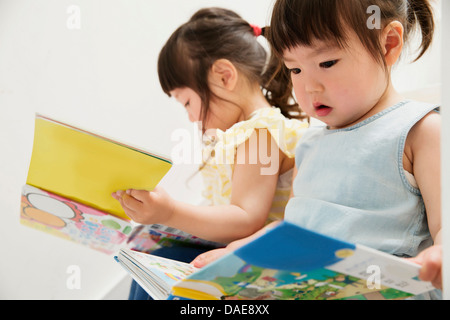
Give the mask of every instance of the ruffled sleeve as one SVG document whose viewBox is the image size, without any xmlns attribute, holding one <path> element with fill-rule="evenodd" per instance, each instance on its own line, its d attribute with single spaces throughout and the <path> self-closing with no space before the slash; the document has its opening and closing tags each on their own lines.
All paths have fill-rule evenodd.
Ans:
<svg viewBox="0 0 450 320">
<path fill-rule="evenodd" d="M 214 148 L 216 163 L 233 164 L 238 147 L 249 139 L 256 129 L 267 129 L 277 144 L 280 150 L 290 158 L 295 157 L 295 150 L 300 138 L 303 134 L 303 131 L 308 128 L 308 124 L 294 119 L 288 119 L 283 116 L 278 108 L 265 108 L 256 111 L 253 116 L 249 120 L 238 123 L 225 132 L 217 130 L 217 142 Z"/>
<path fill-rule="evenodd" d="M 204 180 L 204 190 L 203 195 L 214 205 L 228 204 L 231 197 L 231 184 L 236 156 L 237 148 L 249 139 L 253 134 L 256 129 L 267 129 L 277 144 L 280 150 L 290 158 L 294 158 L 297 145 L 303 133 L 309 127 L 308 123 L 293 119 L 288 119 L 283 116 L 278 108 L 264 108 L 256 111 L 249 120 L 238 123 L 226 131 L 217 130 L 214 143 L 205 146 L 203 153 L 203 158 L 206 164 L 202 172 Z"/>
</svg>

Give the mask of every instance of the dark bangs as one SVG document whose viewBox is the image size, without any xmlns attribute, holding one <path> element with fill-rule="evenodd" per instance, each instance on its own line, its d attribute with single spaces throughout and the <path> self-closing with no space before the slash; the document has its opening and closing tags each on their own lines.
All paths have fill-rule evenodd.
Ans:
<svg viewBox="0 0 450 320">
<path fill-rule="evenodd" d="M 179 36 L 181 29 L 180 27 L 167 42 L 159 54 L 158 65 L 158 73 L 161 86 L 163 91 L 170 96 L 170 92 L 174 90 L 174 89 L 188 87 L 194 89 L 192 86 L 195 82 L 190 75 L 193 75 L 193 70 L 189 67 L 191 64 L 188 59 L 187 55 L 180 54 L 180 52 L 187 51 L 182 49 L 183 43 Z"/>
<path fill-rule="evenodd" d="M 374 57 L 376 61 L 380 61 L 379 50 L 379 30 L 370 30 L 367 26 L 367 9 L 370 4 L 363 0 L 278 0 L 274 6 L 269 34 L 268 38 L 274 49 L 277 54 L 282 57 L 284 51 L 288 50 L 300 45 L 305 46 L 311 46 L 316 41 L 322 41 L 341 48 L 347 48 L 347 43 L 348 37 L 347 30 L 354 30 L 362 43 Z"/>
</svg>

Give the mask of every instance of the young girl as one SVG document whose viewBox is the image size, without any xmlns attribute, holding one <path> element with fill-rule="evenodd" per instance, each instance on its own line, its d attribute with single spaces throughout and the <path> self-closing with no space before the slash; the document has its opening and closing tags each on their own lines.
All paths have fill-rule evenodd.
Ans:
<svg viewBox="0 0 450 320">
<path fill-rule="evenodd" d="M 267 68 L 267 52 L 257 40 L 262 30 L 251 25 L 234 12 L 218 8 L 199 10 L 190 20 L 175 31 L 161 51 L 158 64 L 159 76 L 163 91 L 176 99 L 185 107 L 191 121 L 201 123 L 201 128 L 207 135 L 205 163 L 201 168 L 206 187 L 205 194 L 210 201 L 210 206 L 197 206 L 179 202 L 172 198 L 160 187 L 152 191 L 138 190 L 119 191 L 113 195 L 121 204 L 126 212 L 134 221 L 144 224 L 158 223 L 179 229 L 207 240 L 225 243 L 250 235 L 263 227 L 268 221 L 283 218 L 285 204 L 289 199 L 295 148 L 303 130 L 308 124 L 295 118 L 304 119 L 298 106 L 284 90 L 289 83 L 287 77 L 273 77 L 276 70 L 270 64 Z"/>
<path fill-rule="evenodd" d="M 286 208 L 285 219 L 306 228 L 344 240 L 369 246 L 400 257 L 415 257 L 420 253 L 416 261 L 423 264 L 422 278 L 440 287 L 442 255 L 441 243 L 440 170 L 440 116 L 435 105 L 406 100 L 396 92 L 391 82 L 390 72 L 400 57 L 405 43 L 414 30 L 421 31 L 422 41 L 418 58 L 422 56 L 431 44 L 434 25 L 430 4 L 424 0 L 345 0 L 316 1 L 312 0 L 277 0 L 273 14 L 269 40 L 290 73 L 295 93 L 301 108 L 310 116 L 321 120 L 326 126 L 311 129 L 303 136 L 296 153 L 296 175 L 293 185 L 293 196 Z M 200 256 L 193 264 L 202 266 L 216 256 L 239 245 L 234 243 L 227 249 Z M 372 15 L 374 7 L 379 9 L 379 28 L 372 28 Z"/>
<path fill-rule="evenodd" d="M 179 229 L 207 240 L 225 243 L 250 235 L 271 221 L 283 218 L 284 210 L 291 191 L 295 149 L 302 132 L 308 125 L 293 99 L 291 93 L 286 94 L 285 89 L 290 84 L 287 76 L 275 77 L 277 64 L 268 64 L 267 53 L 257 39 L 263 30 L 249 24 L 234 12 L 218 8 L 199 10 L 190 20 L 175 31 L 161 51 L 158 64 L 160 82 L 165 93 L 176 99 L 185 107 L 191 121 L 199 122 L 206 137 L 204 163 L 200 169 L 204 179 L 204 195 L 209 202 L 209 206 L 197 206 L 179 202 L 171 198 L 161 187 L 151 191 L 137 190 L 119 191 L 113 195 L 121 204 L 126 212 L 134 221 L 145 224 L 159 223 Z M 162 249 L 152 254 L 188 262 L 201 252 L 186 248 L 181 250 Z M 130 299 L 144 299 L 148 298 L 139 286 L 133 283 L 130 293 Z"/>
</svg>

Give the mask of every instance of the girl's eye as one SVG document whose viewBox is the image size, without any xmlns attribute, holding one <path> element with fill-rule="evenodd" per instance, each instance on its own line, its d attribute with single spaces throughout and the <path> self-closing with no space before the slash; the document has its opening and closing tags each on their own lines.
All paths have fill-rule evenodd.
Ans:
<svg viewBox="0 0 450 320">
<path fill-rule="evenodd" d="M 185 106 L 186 109 L 190 104 L 190 101 L 189 101 L 187 102 L 186 102 L 184 106 Z"/>
<path fill-rule="evenodd" d="M 334 60 L 330 61 L 324 62 L 320 64 L 320 67 L 323 68 L 327 69 L 330 68 L 338 63 L 338 60 Z"/>
<path fill-rule="evenodd" d="M 292 68 L 294 69 L 290 69 L 290 72 L 293 74 L 297 75 L 301 73 L 301 69 L 297 68 Z"/>
</svg>

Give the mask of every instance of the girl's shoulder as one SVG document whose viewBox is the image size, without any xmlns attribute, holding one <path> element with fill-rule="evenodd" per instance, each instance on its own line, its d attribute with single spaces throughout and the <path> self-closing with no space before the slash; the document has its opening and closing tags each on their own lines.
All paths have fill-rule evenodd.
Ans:
<svg viewBox="0 0 450 320">
<path fill-rule="evenodd" d="M 305 130 L 309 127 L 309 124 L 296 119 L 289 119 L 282 115 L 280 109 L 276 108 L 262 108 L 254 112 L 249 120 L 244 121 L 237 123 L 227 130 L 217 132 L 217 137 L 225 146 L 236 148 L 248 140 L 253 135 L 256 130 L 266 129 L 267 130 L 283 152 L 289 156 L 294 156 L 296 147 Z"/>
<path fill-rule="evenodd" d="M 418 121 L 411 129 L 408 134 L 405 146 L 405 152 L 411 154 L 411 159 L 413 158 L 412 154 L 416 153 L 418 149 L 419 150 L 425 150 L 430 149 L 424 154 L 430 154 L 433 149 L 439 149 L 441 141 L 441 123 L 442 121 L 440 113 L 434 112 L 430 112 Z"/>
</svg>

